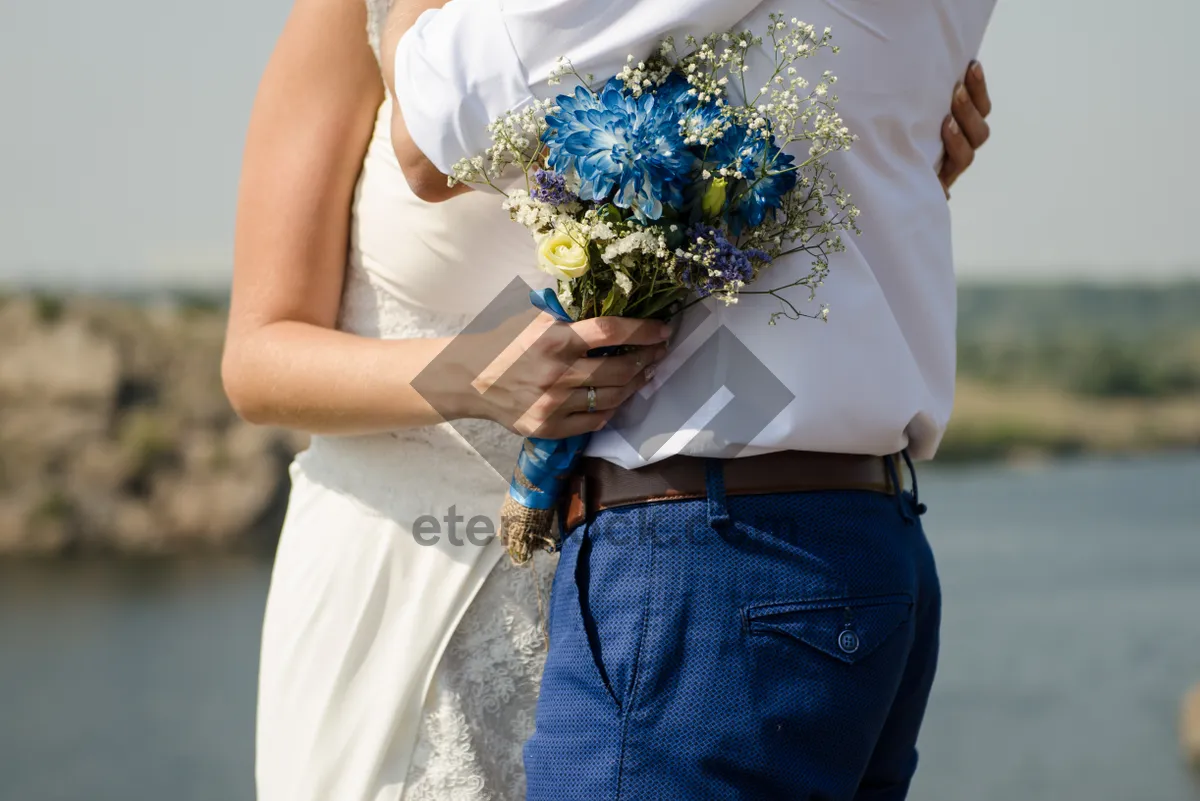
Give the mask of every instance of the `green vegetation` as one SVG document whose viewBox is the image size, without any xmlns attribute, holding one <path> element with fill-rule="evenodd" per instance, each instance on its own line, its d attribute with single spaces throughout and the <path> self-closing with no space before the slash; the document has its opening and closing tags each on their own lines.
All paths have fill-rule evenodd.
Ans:
<svg viewBox="0 0 1200 801">
<path fill-rule="evenodd" d="M 960 290 L 959 329 L 959 369 L 961 378 L 999 386 L 1021 385 L 1045 387 L 1080 396 L 1102 398 L 1162 398 L 1188 396 L 1200 392 L 1200 282 L 1148 287 L 966 285 Z"/>
<path fill-rule="evenodd" d="M 138 494 L 148 493 L 153 474 L 174 459 L 178 434 L 170 424 L 164 415 L 149 409 L 137 409 L 126 414 L 121 421 L 118 436 L 121 447 L 129 464 L 129 489 Z"/>
<path fill-rule="evenodd" d="M 939 455 L 940 460 L 988 459 L 1032 455 L 1058 456 L 1087 452 L 1127 452 L 1200 447 L 1200 281 L 1147 287 L 1076 285 L 965 285 L 959 291 L 959 387 L 953 419 Z"/>
<path fill-rule="evenodd" d="M 60 523 L 70 518 L 74 512 L 74 506 L 69 498 L 59 490 L 51 490 L 32 509 L 29 516 L 30 522 L 38 522 L 42 521 L 54 523 Z"/>
<path fill-rule="evenodd" d="M 1046 456 L 1063 457 L 1079 454 L 1087 450 L 1087 444 L 1077 435 L 1071 432 L 1056 431 L 1049 427 L 1038 425 L 1035 420 L 1000 419 L 994 421 L 960 423 L 956 420 L 938 452 L 938 462 L 982 461 L 1008 458 L 1031 452 Z"/>
<path fill-rule="evenodd" d="M 62 298 L 51 294 L 39 293 L 33 297 L 35 312 L 38 320 L 45 324 L 52 324 L 56 322 L 62 317 L 64 310 L 64 302 Z"/>
<path fill-rule="evenodd" d="M 197 292 L 182 292 L 173 296 L 173 300 L 177 303 L 182 313 L 187 317 L 206 316 L 226 311 L 227 305 L 227 298 L 213 294 L 209 294 Z"/>
<path fill-rule="evenodd" d="M 1022 284 L 964 284 L 959 291 L 958 369 L 959 383 L 953 418 L 940 452 L 940 460 L 963 460 L 1200 448 L 1200 280 L 1154 285 Z M 116 433 L 134 473 L 134 491 L 147 491 L 154 472 L 179 457 L 174 448 L 183 424 L 152 411 L 159 399 L 131 378 L 123 382 L 117 403 L 123 413 Z M 124 295 L 120 300 L 135 304 L 172 302 L 181 313 L 183 342 L 197 331 L 206 332 L 186 352 L 219 350 L 219 327 L 227 298 L 219 294 L 179 293 L 165 298 L 162 294 Z M 71 301 L 51 294 L 32 293 L 36 317 L 47 324 L 72 313 Z M 178 352 L 172 356 L 177 373 L 175 384 L 196 373 Z M 219 447 L 211 456 L 217 470 L 229 457 Z"/>
</svg>

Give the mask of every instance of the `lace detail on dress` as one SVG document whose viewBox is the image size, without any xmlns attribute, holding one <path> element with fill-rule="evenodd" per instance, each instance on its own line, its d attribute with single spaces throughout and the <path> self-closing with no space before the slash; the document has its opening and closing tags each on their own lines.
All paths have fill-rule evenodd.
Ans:
<svg viewBox="0 0 1200 801">
<path fill-rule="evenodd" d="M 521 801 L 526 796 L 522 749 L 533 730 L 535 708 L 546 649 L 543 627 L 543 601 L 548 598 L 557 556 L 541 553 L 532 566 L 517 568 L 503 555 L 460 620 L 434 673 L 405 785 L 404 801 Z M 358 438 L 317 438 L 312 455 L 337 476 L 352 476 L 359 497 L 370 503 L 376 485 L 380 493 L 421 491 L 422 480 L 397 483 L 397 476 L 413 476 L 404 463 L 426 456 L 439 466 L 454 469 L 464 492 L 488 479 L 478 458 L 482 456 L 506 482 L 515 462 L 522 439 L 491 421 L 469 420 Z M 437 312 L 405 302 L 386 280 L 352 260 L 346 274 L 338 328 L 362 336 L 387 339 L 451 336 L 463 330 L 472 316 Z M 440 486 L 454 483 L 426 475 L 425 483 Z"/>
<path fill-rule="evenodd" d="M 531 566 L 516 568 L 502 554 L 454 630 L 433 674 L 405 781 L 404 801 L 524 801 L 523 745 L 533 731 L 537 695 L 546 653 L 543 610 L 557 561 L 556 555 L 538 554 Z M 338 324 L 338 328 L 362 336 L 386 339 L 456 336 L 474 316 L 429 308 L 458 297 L 439 297 L 425 285 L 426 304 L 412 297 L 405 270 L 407 261 L 440 264 L 451 270 L 476 261 L 479 254 L 470 248 L 448 247 L 443 221 L 413 201 L 398 201 L 385 182 L 403 179 L 388 146 L 384 103 L 377 124 L 375 161 L 369 154 L 356 197 L 354 226 Z M 315 437 L 306 462 L 306 473 L 345 491 L 377 513 L 388 514 L 394 494 L 431 497 L 430 508 L 443 508 L 455 492 L 501 497 L 519 453 L 521 438 L 490 421 L 468 420 L 363 437 Z M 367 212 L 394 203 L 409 227 L 419 233 L 431 225 L 433 246 L 416 247 L 395 265 L 391 262 L 402 243 L 379 234 L 392 218 Z M 367 35 L 377 58 L 391 0 L 367 0 Z M 482 201 L 454 214 L 476 214 L 481 221 L 500 220 L 499 209 Z M 523 232 L 508 234 L 510 223 L 501 219 L 493 235 L 519 237 Z M 389 260 L 380 270 L 368 253 Z M 470 229 L 458 219 L 455 228 Z M 473 303 L 460 297 L 464 309 Z"/>
<path fill-rule="evenodd" d="M 337 326 L 340 330 L 366 337 L 390 339 L 452 336 L 460 332 L 472 319 L 471 315 L 444 313 L 414 306 L 403 301 L 388 288 L 386 281 L 352 263 L 347 270 L 340 312 Z M 444 444 L 448 435 L 468 445 L 505 481 L 510 477 L 521 447 L 521 438 L 493 421 L 469 419 L 422 428 L 406 429 L 389 434 L 393 439 L 427 445 Z M 376 463 L 372 468 L 384 475 L 387 466 Z"/>
<path fill-rule="evenodd" d="M 378 59 L 380 52 L 380 43 L 382 32 L 392 0 L 366 0 L 367 14 L 367 32 L 369 41 Z"/>
<path fill-rule="evenodd" d="M 494 568 L 452 636 L 429 694 L 403 801 L 521 801 L 526 797 L 522 754 L 524 743 L 533 732 L 535 707 L 545 656 L 546 642 L 541 621 L 542 600 L 547 599 L 558 556 L 539 552 L 532 567 L 515 567 L 505 558 Z"/>
<path fill-rule="evenodd" d="M 340 330 L 366 337 L 389 339 L 398 339 L 452 336 L 460 332 L 471 321 L 471 315 L 439 312 L 405 302 L 388 285 L 387 279 L 380 278 L 352 260 L 346 271 L 337 326 Z"/>
</svg>

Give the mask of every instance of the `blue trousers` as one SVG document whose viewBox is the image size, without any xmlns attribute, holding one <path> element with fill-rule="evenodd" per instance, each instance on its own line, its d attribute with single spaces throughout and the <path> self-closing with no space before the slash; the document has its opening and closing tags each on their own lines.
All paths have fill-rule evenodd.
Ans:
<svg viewBox="0 0 1200 801">
<path fill-rule="evenodd" d="M 922 508 L 911 494 L 836 491 L 725 497 L 719 460 L 710 462 L 707 499 L 653 503 L 604 511 L 566 536 L 549 607 L 549 650 L 536 717 L 536 731 L 524 748 L 529 801 L 893 801 L 905 798 L 916 766 L 916 740 L 936 669 L 941 593 L 934 561 L 918 518 Z"/>
</svg>

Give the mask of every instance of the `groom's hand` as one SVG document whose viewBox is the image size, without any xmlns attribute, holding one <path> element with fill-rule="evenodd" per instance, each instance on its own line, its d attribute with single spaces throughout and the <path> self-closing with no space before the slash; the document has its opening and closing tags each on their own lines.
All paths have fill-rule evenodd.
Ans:
<svg viewBox="0 0 1200 801">
<path fill-rule="evenodd" d="M 948 199 L 950 186 L 973 164 L 976 152 L 990 137 L 990 128 L 986 120 L 992 109 L 992 105 L 982 67 L 978 62 L 972 62 L 968 69 L 965 79 L 956 86 L 950 113 L 943 122 L 942 133 L 945 155 L 938 175 Z"/>
</svg>

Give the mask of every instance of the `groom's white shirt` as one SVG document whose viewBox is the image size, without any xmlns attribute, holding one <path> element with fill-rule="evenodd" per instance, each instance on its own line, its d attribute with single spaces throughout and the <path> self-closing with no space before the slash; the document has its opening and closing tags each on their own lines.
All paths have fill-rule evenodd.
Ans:
<svg viewBox="0 0 1200 801">
<path fill-rule="evenodd" d="M 832 256 L 830 274 L 817 298 L 830 306 L 829 323 L 784 320 L 768 327 L 767 316 L 781 307 L 772 297 L 746 296 L 732 308 L 710 301 L 659 370 L 637 413 L 678 422 L 655 438 L 621 422 L 594 437 L 587 452 L 632 468 L 681 451 L 699 455 L 752 454 L 784 449 L 884 455 L 908 447 L 916 458 L 932 458 L 949 417 L 954 393 L 956 301 L 949 211 L 934 169 L 942 152 L 940 132 L 954 86 L 977 53 L 996 0 L 785 0 L 781 3 L 729 0 L 451 0 L 443 8 L 425 12 L 401 40 L 396 53 L 395 91 L 407 128 L 417 146 L 445 173 L 458 159 L 481 152 L 489 143 L 486 125 L 510 109 L 563 92 L 545 81 L 560 55 L 603 80 L 620 70 L 627 55 L 648 56 L 664 35 L 683 36 L 746 27 L 762 33 L 771 10 L 832 30 L 842 52 L 799 63 L 803 75 L 816 79 L 826 67 L 838 76 L 839 111 L 859 140 L 850 152 L 830 157 L 839 182 L 861 209 L 861 237 L 846 236 L 847 252 Z M 777 287 L 809 272 L 809 259 L 799 254 L 777 264 L 761 279 L 763 288 Z M 742 344 L 795 397 L 776 415 L 768 377 L 755 378 Z M 748 86 L 758 87 L 767 76 L 751 70 Z M 797 304 L 809 314 L 818 306 Z M 763 429 L 755 416 L 770 419 Z"/>
</svg>

